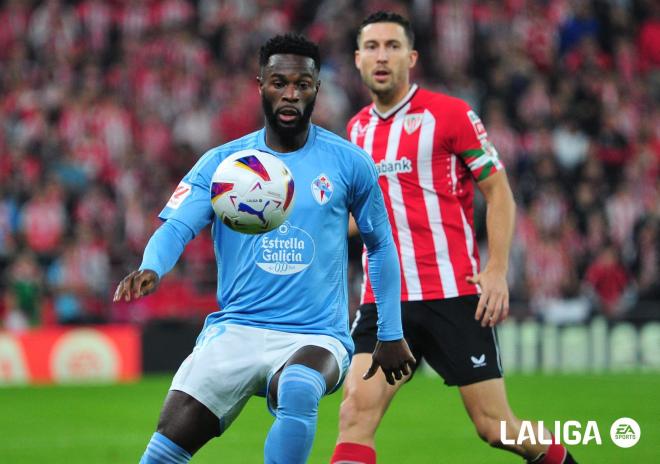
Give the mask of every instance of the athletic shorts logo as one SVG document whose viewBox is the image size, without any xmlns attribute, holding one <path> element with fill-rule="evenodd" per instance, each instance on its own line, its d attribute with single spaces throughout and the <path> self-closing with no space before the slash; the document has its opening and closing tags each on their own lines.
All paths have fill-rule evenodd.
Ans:
<svg viewBox="0 0 660 464">
<path fill-rule="evenodd" d="M 414 114 L 410 114 L 405 116 L 403 124 L 404 129 L 407 133 L 409 135 L 413 134 L 421 125 L 423 118 L 423 114 L 416 113 Z"/>
<path fill-rule="evenodd" d="M 327 175 L 322 173 L 317 178 L 313 180 L 311 185 L 312 193 L 314 198 L 320 205 L 324 205 L 329 201 L 332 196 L 333 192 L 333 186 L 330 180 Z"/>
<path fill-rule="evenodd" d="M 315 254 L 315 245 L 311 236 L 304 230 L 293 226 L 287 221 L 278 228 L 260 237 L 255 243 L 253 249 L 256 264 L 266 272 L 277 275 L 288 275 L 300 272 L 307 268 L 313 261 Z"/>
<path fill-rule="evenodd" d="M 640 426 L 633 418 L 624 417 L 616 420 L 612 425 L 610 431 L 610 437 L 615 445 L 622 448 L 629 448 L 637 444 L 640 438 L 641 432 Z"/>
<path fill-rule="evenodd" d="M 477 368 L 486 366 L 486 358 L 485 354 L 483 354 L 479 357 L 471 356 L 470 358 L 473 364 L 473 368 Z"/>
<path fill-rule="evenodd" d="M 178 209 L 185 199 L 190 195 L 192 190 L 191 185 L 185 182 L 181 181 L 176 188 L 174 192 L 170 198 L 166 206 L 173 209 Z"/>
</svg>

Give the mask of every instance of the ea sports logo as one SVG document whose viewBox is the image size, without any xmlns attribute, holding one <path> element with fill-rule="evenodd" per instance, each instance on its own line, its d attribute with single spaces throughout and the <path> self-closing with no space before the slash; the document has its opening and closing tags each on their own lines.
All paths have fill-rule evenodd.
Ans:
<svg viewBox="0 0 660 464">
<path fill-rule="evenodd" d="M 625 417 L 617 420 L 611 425 L 610 434 L 611 438 L 614 444 L 622 448 L 629 448 L 637 444 L 640 438 L 641 431 L 638 423 L 634 419 Z"/>
</svg>

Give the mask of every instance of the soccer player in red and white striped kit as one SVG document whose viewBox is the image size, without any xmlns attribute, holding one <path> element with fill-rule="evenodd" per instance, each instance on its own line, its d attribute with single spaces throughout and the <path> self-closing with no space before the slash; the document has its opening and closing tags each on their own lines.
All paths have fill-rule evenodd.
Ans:
<svg viewBox="0 0 660 464">
<path fill-rule="evenodd" d="M 506 438 L 518 438 L 521 422 L 512 412 L 507 400 L 494 326 L 508 316 L 509 300 L 506 278 L 510 245 L 514 225 L 515 205 L 503 166 L 478 115 L 462 100 L 411 85 L 409 73 L 419 57 L 413 47 L 414 38 L 409 22 L 398 14 L 379 11 L 366 18 L 360 26 L 355 61 L 373 101 L 350 120 L 347 131 L 351 141 L 364 148 L 375 161 L 401 263 L 402 285 L 402 315 L 405 336 L 418 363 L 423 358 L 450 386 L 457 385 L 466 409 L 480 437 L 490 445 L 516 453 L 532 463 L 555 464 L 576 462 L 561 444 L 502 444 L 500 421 L 506 421 Z M 371 368 L 371 353 L 376 342 L 376 307 L 366 268 L 361 303 L 352 332 L 357 349 L 345 383 L 340 415 L 340 432 L 331 463 L 374 464 L 376 460 L 374 435 L 390 402 L 403 382 L 390 385 L 383 374 Z M 487 202 L 488 262 L 481 271 L 473 224 L 474 181 Z M 546 430 L 544 439 L 552 438 Z"/>
</svg>

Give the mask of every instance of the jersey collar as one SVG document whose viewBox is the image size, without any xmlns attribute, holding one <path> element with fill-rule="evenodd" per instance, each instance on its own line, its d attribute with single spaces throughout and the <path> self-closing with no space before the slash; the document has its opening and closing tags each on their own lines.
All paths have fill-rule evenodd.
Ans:
<svg viewBox="0 0 660 464">
<path fill-rule="evenodd" d="M 406 96 L 393 107 L 387 111 L 383 113 L 379 112 L 376 108 L 375 104 L 372 105 L 370 112 L 384 120 L 389 118 L 397 112 L 410 101 L 418 89 L 417 84 L 413 84 L 410 89 Z"/>
<path fill-rule="evenodd" d="M 266 144 L 265 135 L 265 128 L 262 128 L 259 132 L 257 143 L 257 148 L 258 150 L 273 154 L 277 156 L 290 157 L 297 155 L 306 154 L 314 144 L 317 132 L 317 128 L 315 124 L 310 123 L 308 135 L 305 144 L 296 151 L 283 153 L 273 150 Z"/>
</svg>

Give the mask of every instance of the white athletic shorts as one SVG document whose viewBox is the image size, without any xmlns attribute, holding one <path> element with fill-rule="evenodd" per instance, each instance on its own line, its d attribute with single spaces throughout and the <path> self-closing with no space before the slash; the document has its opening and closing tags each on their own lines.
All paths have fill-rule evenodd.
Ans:
<svg viewBox="0 0 660 464">
<path fill-rule="evenodd" d="M 332 391 L 336 390 L 341 384 L 350 363 L 349 355 L 339 340 L 325 335 L 299 334 L 231 324 L 215 324 L 202 331 L 192 352 L 182 363 L 174 377 L 170 389 L 185 392 L 203 404 L 219 418 L 222 432 L 227 429 L 252 395 L 265 395 L 271 378 L 289 359 L 300 348 L 310 345 L 325 348 L 333 354 L 339 367 L 339 381 Z"/>
</svg>

